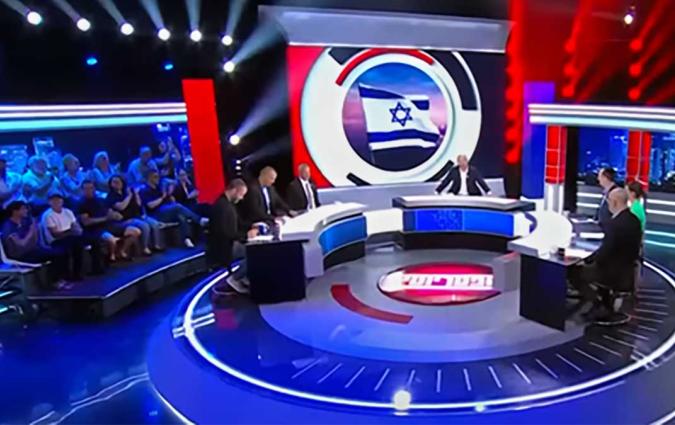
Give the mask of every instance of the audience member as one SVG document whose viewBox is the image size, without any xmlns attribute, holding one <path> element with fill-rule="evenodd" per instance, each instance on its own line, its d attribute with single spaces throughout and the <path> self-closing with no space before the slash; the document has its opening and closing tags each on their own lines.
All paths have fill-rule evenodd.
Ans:
<svg viewBox="0 0 675 425">
<path fill-rule="evenodd" d="M 42 214 L 41 224 L 45 230 L 44 233 L 44 239 L 51 247 L 65 255 L 67 259 L 66 264 L 72 264 L 72 268 L 69 268 L 67 275 L 69 280 L 82 280 L 83 276 L 83 266 L 82 259 L 85 248 L 88 244 L 82 234 L 82 229 L 71 210 L 63 206 L 64 196 L 58 192 L 52 192 L 48 199 L 50 207 Z M 92 261 L 95 267 L 100 265 L 100 256 L 96 257 L 97 252 L 94 248 L 92 251 Z M 99 272 L 102 270 L 95 270 Z"/>
<path fill-rule="evenodd" d="M 159 156 L 155 160 L 161 177 L 167 177 L 172 178 L 176 175 L 176 170 L 179 166 L 182 158 L 180 152 L 170 137 L 165 141 L 161 141 L 158 145 Z"/>
<path fill-rule="evenodd" d="M 0 156 L 0 204 L 3 208 L 7 208 L 10 203 L 20 198 L 21 194 L 20 192 L 22 179 L 20 175 L 7 169 L 7 163 L 6 158 Z"/>
<path fill-rule="evenodd" d="M 102 241 L 107 245 L 109 261 L 113 262 L 117 259 L 116 254 L 117 242 L 119 238 L 123 238 L 123 242 L 119 254 L 122 259 L 129 259 L 129 250 L 141 234 L 141 230 L 135 226 L 129 225 L 124 223 L 122 214 L 108 207 L 103 199 L 96 196 L 96 191 L 93 182 L 86 180 L 82 184 L 83 192 L 83 197 L 78 208 L 80 219 L 84 229 L 84 236 L 91 241 L 92 244 L 97 244 Z"/>
<path fill-rule="evenodd" d="M 178 172 L 178 181 L 175 187 L 173 194 L 177 202 L 195 211 L 198 204 L 197 199 L 199 195 L 199 191 L 194 187 L 186 170 L 181 168 Z"/>
<path fill-rule="evenodd" d="M 298 176 L 292 180 L 287 189 L 287 199 L 288 205 L 292 210 L 299 211 L 305 211 L 320 206 L 316 185 L 311 178 L 311 171 L 308 164 L 303 163 L 298 166 Z"/>
<path fill-rule="evenodd" d="M 257 181 L 250 184 L 248 192 L 240 204 L 240 217 L 247 223 L 247 227 L 257 222 L 263 222 L 273 226 L 276 218 L 286 215 L 294 215 L 273 186 L 277 178 L 277 174 L 273 167 L 266 166 L 260 172 Z"/>
<path fill-rule="evenodd" d="M 603 192 L 602 198 L 599 207 L 596 212 L 594 219 L 598 222 L 602 230 L 605 231 L 608 224 L 612 218 L 612 214 L 609 209 L 608 200 L 609 195 L 611 192 L 620 187 L 615 183 L 616 171 L 612 168 L 606 167 L 599 170 L 597 178 Z"/>
<path fill-rule="evenodd" d="M 37 156 L 33 156 L 29 159 L 28 166 L 28 170 L 22 177 L 23 192 L 24 196 L 33 206 L 37 206 L 37 210 L 42 210 L 46 206 L 48 195 L 53 191 L 57 191 L 59 187 L 59 181 L 47 168 L 47 163 L 44 158 Z"/>
<path fill-rule="evenodd" d="M 67 259 L 65 253 L 53 248 L 45 248 L 40 246 L 38 225 L 30 215 L 28 205 L 22 201 L 12 201 L 7 208 L 9 217 L 2 226 L 2 241 L 7 257 L 16 260 L 28 263 L 39 264 L 50 261 L 56 289 L 63 289 L 69 286 L 65 280 L 68 271 Z"/>
<path fill-rule="evenodd" d="M 180 235 L 184 243 L 188 247 L 195 247 L 190 237 L 190 228 L 189 221 L 203 225 L 207 220 L 198 215 L 182 205 L 176 202 L 172 194 L 174 189 L 168 186 L 160 187 L 160 177 L 157 170 L 149 170 L 147 178 L 147 182 L 145 186 L 141 191 L 140 196 L 147 213 L 154 218 L 164 223 L 177 222 L 179 225 Z"/>
<path fill-rule="evenodd" d="M 158 171 L 157 165 L 152 158 L 152 150 L 146 146 L 140 147 L 139 157 L 133 160 L 128 167 L 127 177 L 129 185 L 133 186 L 142 184 L 147 178 L 149 171 Z"/>
<path fill-rule="evenodd" d="M 594 302 L 594 308 L 590 314 L 596 318 L 600 318 L 612 312 L 612 306 L 607 304 L 609 297 L 602 297 L 606 304 L 598 305 L 598 294 L 590 285 L 597 282 L 607 287 L 619 290 L 633 290 L 627 283 L 633 281 L 634 268 L 639 257 L 642 235 L 639 219 L 627 209 L 628 194 L 623 188 L 617 188 L 609 191 L 606 202 L 611 216 L 605 224 L 605 234 L 600 247 L 578 268 L 571 270 L 570 282 L 584 297 L 582 303 Z"/>
<path fill-rule="evenodd" d="M 142 215 L 142 203 L 140 197 L 138 188 L 129 188 L 121 175 L 113 175 L 109 182 L 109 191 L 106 199 L 108 207 L 121 214 L 123 221 L 121 225 L 135 227 L 140 230 L 140 237 L 142 250 L 145 255 L 151 255 L 150 245 L 151 233 L 155 237 L 155 247 L 159 247 L 159 239 L 160 223 L 152 219 L 144 219 Z"/>
<path fill-rule="evenodd" d="M 71 198 L 77 200 L 82 196 L 82 189 L 81 187 L 82 183 L 86 178 L 86 173 L 81 170 L 79 159 L 71 154 L 66 154 L 63 158 L 63 162 L 64 172 L 60 178 L 61 188 L 62 191 L 67 198 Z"/>
<path fill-rule="evenodd" d="M 633 181 L 626 186 L 629 195 L 630 211 L 639 219 L 643 233 L 644 233 L 646 226 L 646 222 L 645 199 L 646 194 L 643 188 L 641 183 L 637 181 Z"/>
<path fill-rule="evenodd" d="M 92 180 L 97 190 L 100 194 L 107 193 L 109 179 L 116 173 L 116 169 L 110 163 L 109 157 L 107 151 L 101 151 L 96 153 L 93 160 L 92 169 L 90 173 L 90 180 Z"/>
</svg>

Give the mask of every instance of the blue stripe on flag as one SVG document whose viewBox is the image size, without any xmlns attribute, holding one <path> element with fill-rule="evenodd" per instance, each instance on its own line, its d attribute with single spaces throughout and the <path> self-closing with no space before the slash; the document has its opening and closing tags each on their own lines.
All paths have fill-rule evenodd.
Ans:
<svg viewBox="0 0 675 425">
<path fill-rule="evenodd" d="M 412 103 L 420 110 L 429 110 L 430 108 L 430 102 L 427 100 L 412 100 Z"/>
<path fill-rule="evenodd" d="M 420 139 L 426 141 L 435 142 L 439 139 L 439 135 L 435 133 L 424 132 L 417 130 L 412 129 L 408 130 L 401 130 L 389 132 L 368 132 L 368 142 L 378 142 L 405 139 Z"/>
<path fill-rule="evenodd" d="M 361 85 L 359 85 L 359 93 L 362 98 L 387 99 L 404 99 L 404 96 L 391 92 L 384 90 L 369 87 Z"/>
</svg>

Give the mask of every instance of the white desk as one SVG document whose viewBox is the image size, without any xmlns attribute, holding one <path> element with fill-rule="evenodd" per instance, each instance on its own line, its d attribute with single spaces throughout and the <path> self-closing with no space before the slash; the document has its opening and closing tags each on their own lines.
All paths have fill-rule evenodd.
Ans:
<svg viewBox="0 0 675 425">
<path fill-rule="evenodd" d="M 534 209 L 534 204 L 528 202 L 512 199 L 487 196 L 464 196 L 446 194 L 442 195 L 412 196 L 403 196 L 394 199 L 394 206 L 402 208 L 415 208 L 438 207 L 455 208 L 453 207 L 476 208 L 480 208 L 504 211 L 519 209 L 531 205 Z"/>
</svg>

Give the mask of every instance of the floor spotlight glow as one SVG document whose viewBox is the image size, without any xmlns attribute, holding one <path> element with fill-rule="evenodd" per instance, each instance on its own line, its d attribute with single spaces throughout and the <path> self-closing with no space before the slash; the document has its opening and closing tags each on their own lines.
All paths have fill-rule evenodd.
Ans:
<svg viewBox="0 0 675 425">
<path fill-rule="evenodd" d="M 232 61 L 226 61 L 223 66 L 223 71 L 225 71 L 227 73 L 232 73 L 235 69 L 236 67 L 234 62 Z"/>
<path fill-rule="evenodd" d="M 133 26 L 129 23 L 124 23 L 120 26 L 120 30 L 122 34 L 128 36 L 132 34 L 133 34 L 134 30 L 135 30 Z"/>
<path fill-rule="evenodd" d="M 234 40 L 233 40 L 232 36 L 228 35 L 224 35 L 221 40 L 222 44 L 226 46 L 230 46 L 232 45 Z"/>
<path fill-rule="evenodd" d="M 393 403 L 396 410 L 400 411 L 404 411 L 409 409 L 411 402 L 411 395 L 409 391 L 403 390 L 399 390 L 394 394 L 393 399 Z"/>
<path fill-rule="evenodd" d="M 76 23 L 77 28 L 82 31 L 85 32 L 90 30 L 91 29 L 91 25 L 90 21 L 85 18 L 79 18 Z"/>
<path fill-rule="evenodd" d="M 190 39 L 194 42 L 199 42 L 201 41 L 203 36 L 201 32 L 197 28 L 190 33 Z"/>
<path fill-rule="evenodd" d="M 229 143 L 234 146 L 238 145 L 241 141 L 240 135 L 234 134 L 229 137 Z"/>
<path fill-rule="evenodd" d="M 43 20 L 42 16 L 37 12 L 35 11 L 29 11 L 26 15 L 26 19 L 28 23 L 29 23 L 36 26 L 41 24 Z"/>
<path fill-rule="evenodd" d="M 89 66 L 94 66 L 98 64 L 98 61 L 96 57 L 94 56 L 90 56 L 86 58 L 86 64 Z"/>
<path fill-rule="evenodd" d="M 169 30 L 165 28 L 162 28 L 158 30 L 157 35 L 161 41 L 167 41 L 170 39 L 171 35 L 170 31 Z"/>
<path fill-rule="evenodd" d="M 164 70 L 166 71 L 170 71 L 174 69 L 174 64 L 171 62 L 165 62 L 163 66 Z"/>
</svg>

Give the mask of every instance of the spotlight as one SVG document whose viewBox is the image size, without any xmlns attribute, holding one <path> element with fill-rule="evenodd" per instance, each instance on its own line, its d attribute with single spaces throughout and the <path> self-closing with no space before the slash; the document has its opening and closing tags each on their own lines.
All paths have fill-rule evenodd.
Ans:
<svg viewBox="0 0 675 425">
<path fill-rule="evenodd" d="M 170 71 L 174 69 L 174 64 L 171 62 L 168 61 L 164 63 L 163 67 L 165 71 Z"/>
<path fill-rule="evenodd" d="M 624 21 L 625 25 L 630 25 L 633 23 L 635 18 L 632 12 L 629 12 L 625 14 L 623 18 L 623 23 Z"/>
<path fill-rule="evenodd" d="M 190 33 L 190 37 L 193 42 L 197 42 L 201 41 L 203 36 L 201 32 L 197 28 Z"/>
<path fill-rule="evenodd" d="M 628 96 L 631 101 L 636 101 L 640 98 L 641 94 L 642 94 L 640 89 L 636 87 L 634 87 L 630 89 L 628 93 Z"/>
<path fill-rule="evenodd" d="M 411 401 L 411 395 L 409 391 L 403 390 L 399 390 L 394 394 L 393 399 L 394 406 L 396 410 L 400 411 L 404 411 L 409 409 Z"/>
<path fill-rule="evenodd" d="M 26 15 L 26 19 L 28 23 L 29 23 L 36 26 L 41 24 L 43 20 L 42 16 L 37 12 L 35 11 L 29 11 Z"/>
<path fill-rule="evenodd" d="M 94 66 L 98 64 L 98 61 L 96 57 L 94 56 L 89 56 L 88 58 L 87 56 L 85 63 L 86 61 L 87 66 L 93 67 Z"/>
<path fill-rule="evenodd" d="M 221 40 L 222 44 L 226 46 L 230 46 L 232 45 L 234 40 L 233 40 L 232 36 L 228 35 L 224 35 Z"/>
<path fill-rule="evenodd" d="M 163 41 L 167 41 L 170 39 L 171 35 L 170 31 L 169 30 L 165 28 L 161 28 L 157 33 L 157 36 Z"/>
<path fill-rule="evenodd" d="M 238 145 L 241 141 L 241 140 L 240 136 L 236 134 L 232 134 L 229 138 L 229 143 L 234 146 Z"/>
<path fill-rule="evenodd" d="M 91 23 L 85 18 L 79 18 L 76 23 L 77 28 L 80 30 L 84 32 L 89 31 L 91 27 Z"/>
<path fill-rule="evenodd" d="M 120 30 L 123 35 L 128 36 L 132 34 L 133 34 L 134 30 L 135 30 L 133 26 L 129 23 L 124 23 L 120 26 Z"/>
<path fill-rule="evenodd" d="M 227 73 L 231 73 L 235 70 L 235 66 L 236 67 L 234 62 L 230 60 L 229 60 L 225 62 L 223 66 L 223 71 L 225 71 Z"/>
<path fill-rule="evenodd" d="M 629 66 L 629 74 L 631 77 L 635 77 L 640 76 L 638 75 L 642 73 L 642 67 L 641 63 L 634 63 Z"/>
</svg>

